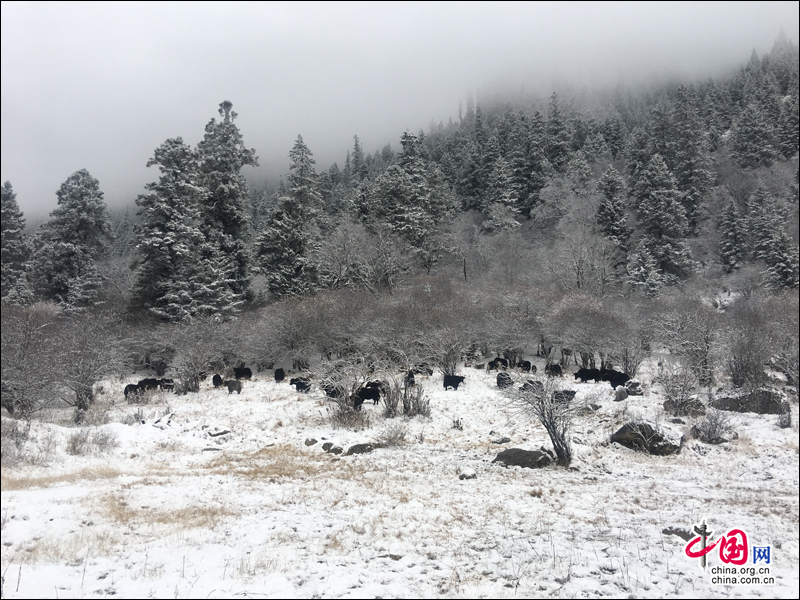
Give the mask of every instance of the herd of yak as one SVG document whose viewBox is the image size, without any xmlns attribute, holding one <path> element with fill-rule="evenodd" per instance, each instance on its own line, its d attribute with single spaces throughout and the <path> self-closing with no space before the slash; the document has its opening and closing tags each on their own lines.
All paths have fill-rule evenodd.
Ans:
<svg viewBox="0 0 800 600">
<path fill-rule="evenodd" d="M 593 380 L 597 383 L 607 380 L 614 389 L 627 383 L 631 378 L 627 374 L 611 369 L 581 368 L 574 373 L 574 377 L 584 383 Z M 161 379 L 150 378 L 125 386 L 124 393 L 126 401 L 139 396 L 146 392 L 159 389 L 173 392 L 175 385 L 173 379 Z M 354 409 L 359 410 L 365 401 L 372 400 L 374 404 L 378 404 L 382 394 L 386 393 L 387 386 L 385 382 L 377 380 L 368 382 L 357 390 L 351 397 Z M 242 380 L 250 380 L 253 374 L 251 369 L 244 367 L 233 369 L 233 379 L 225 380 L 218 374 L 213 374 L 212 381 L 215 388 L 226 387 L 229 393 L 242 392 Z M 485 366 L 487 371 L 498 370 L 497 382 L 498 388 L 506 388 L 513 385 L 513 381 L 506 371 L 511 365 L 508 359 L 498 356 Z M 430 376 L 434 372 L 427 364 L 423 363 L 408 371 L 405 377 L 406 386 L 410 387 L 415 385 L 415 376 L 420 374 Z M 322 383 L 321 388 L 329 399 L 340 400 L 347 393 L 339 386 Z M 456 390 L 465 380 L 464 376 L 444 375 L 443 384 L 445 390 L 451 389 Z M 289 383 L 296 388 L 297 392 L 308 392 L 312 384 L 309 377 L 291 378 Z M 544 371 L 547 376 L 554 377 L 564 376 L 562 366 L 556 363 L 546 365 Z M 543 390 L 542 383 L 529 379 L 520 389 L 523 391 L 534 392 Z M 524 360 L 516 364 L 517 368 L 526 373 L 536 373 L 537 369 L 530 361 Z M 556 400 L 570 402 L 574 396 L 575 391 L 556 391 Z M 274 372 L 274 379 L 278 384 L 286 379 L 285 369 L 277 368 Z M 475 368 L 483 368 L 482 364 Z"/>
</svg>

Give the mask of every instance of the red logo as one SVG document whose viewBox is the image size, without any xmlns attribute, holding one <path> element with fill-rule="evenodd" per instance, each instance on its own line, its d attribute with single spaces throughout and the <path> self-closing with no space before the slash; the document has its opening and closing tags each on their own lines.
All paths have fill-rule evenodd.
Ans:
<svg viewBox="0 0 800 600">
<path fill-rule="evenodd" d="M 688 542 L 685 548 L 686 555 L 691 558 L 699 558 L 703 557 L 712 551 L 715 547 L 719 546 L 719 556 L 721 561 L 726 564 L 743 565 L 748 561 L 748 545 L 746 533 L 739 529 L 732 529 L 726 534 L 721 536 L 714 542 L 695 550 L 695 548 L 701 540 L 701 536 L 696 537 Z M 705 543 L 705 537 L 703 536 L 703 543 Z"/>
</svg>

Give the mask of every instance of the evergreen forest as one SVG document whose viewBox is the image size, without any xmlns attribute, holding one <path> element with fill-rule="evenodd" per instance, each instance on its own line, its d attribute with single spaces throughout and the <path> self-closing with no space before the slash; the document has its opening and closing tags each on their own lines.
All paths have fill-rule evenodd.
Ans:
<svg viewBox="0 0 800 600">
<path fill-rule="evenodd" d="M 176 378 L 178 389 L 193 391 L 199 373 L 247 365 L 261 370 L 290 359 L 300 368 L 309 361 L 353 357 L 384 361 L 401 369 L 454 352 L 459 360 L 518 348 L 520 355 L 567 348 L 588 368 L 598 359 L 631 367 L 658 344 L 684 360 L 704 384 L 762 385 L 767 365 L 796 385 L 798 370 L 798 48 L 780 35 L 769 53 L 751 56 L 735 72 L 707 81 L 674 81 L 637 89 L 577 93 L 558 89 L 511 97 L 487 94 L 466 100 L 455 118 L 423 130 L 402 132 L 371 153 L 355 134 L 343 164 L 318 165 L 300 132 L 288 154 L 291 168 L 280 180 L 247 184 L 243 168 L 258 166 L 258 149 L 249 149 L 231 100 L 224 100 L 195 148 L 179 137 L 166 140 L 143 159 L 153 176 L 128 211 L 110 214 L 99 182 L 85 169 L 76 170 L 57 190 L 58 206 L 35 232 L 27 232 L 11 181 L 2 185 L 2 404 L 10 415 L 29 415 L 57 400 L 84 411 L 91 408 L 94 384 L 109 376 L 146 369 Z"/>
</svg>

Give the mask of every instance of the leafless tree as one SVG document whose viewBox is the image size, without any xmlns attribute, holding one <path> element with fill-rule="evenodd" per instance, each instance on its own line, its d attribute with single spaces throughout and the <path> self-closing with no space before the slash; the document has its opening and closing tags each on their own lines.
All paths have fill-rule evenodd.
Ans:
<svg viewBox="0 0 800 600">
<path fill-rule="evenodd" d="M 564 396 L 558 383 L 552 378 L 546 378 L 537 381 L 537 385 L 529 385 L 519 390 L 510 390 L 505 393 L 515 409 L 528 416 L 538 420 L 543 425 L 549 436 L 558 460 L 558 465 L 568 467 L 572 460 L 572 451 L 569 436 L 575 418 L 584 407 L 579 402 L 575 402 Z"/>
<path fill-rule="evenodd" d="M 113 313 L 95 313 L 90 315 L 72 316 L 60 319 L 56 330 L 52 332 L 58 358 L 57 362 L 60 383 L 73 392 L 73 397 L 63 397 L 64 401 L 80 410 L 88 410 L 94 399 L 93 385 L 109 376 L 123 372 L 125 367 L 125 354 L 120 331 L 120 315 Z"/>
<path fill-rule="evenodd" d="M 52 340 L 61 311 L 55 305 L 43 303 L 25 307 L 2 303 L 2 325 L 0 332 L 2 347 L 0 354 L 2 366 L 2 404 L 11 416 L 29 417 L 33 413 L 52 404 L 54 396 L 53 389 L 57 381 L 56 354 Z"/>
<path fill-rule="evenodd" d="M 656 336 L 673 352 L 686 357 L 687 364 L 696 374 L 701 385 L 709 386 L 713 384 L 714 370 L 714 359 L 720 328 L 720 316 L 714 309 L 705 306 L 699 301 L 688 298 L 684 298 L 667 305 L 660 316 L 653 320 L 653 325 Z"/>
</svg>

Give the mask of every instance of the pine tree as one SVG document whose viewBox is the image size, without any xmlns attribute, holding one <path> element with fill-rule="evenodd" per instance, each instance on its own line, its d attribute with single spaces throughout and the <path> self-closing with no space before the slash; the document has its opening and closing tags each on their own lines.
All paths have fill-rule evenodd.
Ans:
<svg viewBox="0 0 800 600">
<path fill-rule="evenodd" d="M 559 105 L 555 91 L 551 96 L 548 114 L 547 131 L 547 147 L 546 154 L 550 163 L 557 172 L 563 173 L 568 163 L 571 146 L 571 136 L 567 128 L 566 120 Z"/>
<path fill-rule="evenodd" d="M 783 157 L 788 159 L 797 154 L 800 142 L 800 110 L 798 107 L 798 96 L 796 92 L 782 102 L 780 116 L 778 126 L 778 146 Z"/>
<path fill-rule="evenodd" d="M 683 240 L 688 230 L 687 222 L 684 208 L 681 202 L 682 196 L 677 188 L 677 184 L 660 155 L 655 154 L 643 171 L 633 191 L 635 196 L 639 221 L 644 231 L 642 242 L 652 256 L 668 283 L 675 283 L 677 279 L 686 277 L 693 269 L 691 250 Z"/>
<path fill-rule="evenodd" d="M 768 285 L 775 289 L 797 289 L 799 284 L 798 266 L 800 262 L 798 255 L 798 246 L 792 246 L 788 236 L 784 230 L 778 230 L 774 234 L 764 258 L 767 265 L 765 273 Z"/>
<path fill-rule="evenodd" d="M 632 252 L 629 256 L 627 264 L 627 283 L 636 289 L 641 291 L 644 295 L 651 298 L 659 295 L 666 282 L 658 266 L 657 262 L 646 247 L 640 246 L 636 251 Z"/>
<path fill-rule="evenodd" d="M 580 197 L 586 197 L 590 192 L 590 184 L 592 176 L 592 171 L 582 151 L 578 150 L 573 154 L 571 159 L 567 165 L 566 174 L 570 187 L 571 191 Z"/>
<path fill-rule="evenodd" d="M 223 117 L 221 121 L 212 118 L 206 126 L 204 139 L 198 144 L 199 168 L 199 184 L 206 188 L 208 193 L 203 199 L 203 228 L 207 241 L 218 248 L 219 252 L 230 259 L 233 271 L 225 274 L 224 279 L 230 282 L 230 289 L 237 301 L 246 297 L 250 283 L 250 260 L 246 246 L 248 211 L 245 204 L 249 196 L 247 185 L 241 171 L 244 166 L 258 166 L 255 150 L 245 148 L 241 134 L 234 122 L 238 115 L 233 111 L 231 101 L 220 102 L 219 114 Z"/>
<path fill-rule="evenodd" d="M 673 160 L 672 171 L 675 176 L 678 188 L 683 194 L 683 201 L 690 233 L 696 233 L 699 225 L 700 212 L 703 200 L 710 190 L 714 177 L 710 168 L 711 161 L 703 125 L 694 106 L 695 100 L 693 95 L 682 85 L 678 91 L 678 96 L 673 114 L 672 146 Z"/>
<path fill-rule="evenodd" d="M 30 262 L 31 252 L 30 244 L 24 235 L 25 220 L 16 200 L 16 195 L 10 182 L 6 181 L 0 191 L 0 212 L 2 227 L 1 241 L 2 253 L 2 300 L 14 304 L 28 304 L 32 302 L 33 296 L 28 279 L 31 268 Z"/>
<path fill-rule="evenodd" d="M 289 155 L 291 160 L 289 180 L 290 186 L 287 194 L 279 198 L 268 225 L 260 234 L 256 243 L 256 252 L 260 270 L 267 280 L 267 289 L 273 298 L 306 295 L 318 289 L 321 284 L 316 258 L 319 247 L 319 224 L 322 196 L 318 188 L 318 180 L 314 167 L 315 162 L 311 153 L 299 135 Z"/>
<path fill-rule="evenodd" d="M 96 301 L 102 281 L 96 262 L 101 256 L 110 237 L 111 226 L 108 213 L 98 181 L 84 169 L 70 176 L 61 186 L 57 193 L 58 206 L 50 215 L 51 219 L 40 227 L 36 237 L 35 265 L 38 286 L 43 296 L 69 308 L 78 308 L 90 305 Z"/>
<path fill-rule="evenodd" d="M 637 126 L 631 133 L 627 141 L 625 148 L 625 158 L 629 190 L 635 188 L 637 184 L 642 172 L 648 164 L 653 155 L 651 139 L 645 130 Z"/>
<path fill-rule="evenodd" d="M 729 273 L 739 268 L 742 262 L 747 248 L 746 229 L 742 218 L 735 201 L 731 200 L 724 210 L 720 224 L 720 256 L 723 266 L 724 271 Z"/>
<path fill-rule="evenodd" d="M 784 209 L 771 194 L 763 182 L 759 181 L 757 187 L 750 195 L 747 202 L 747 232 L 750 242 L 750 251 L 755 259 L 765 259 L 771 250 L 771 245 L 776 238 L 776 232 L 783 230 L 784 214 Z"/>
<path fill-rule="evenodd" d="M 147 166 L 158 165 L 161 171 L 159 181 L 144 186 L 151 193 L 139 195 L 136 202 L 141 209 L 142 225 L 138 228 L 139 254 L 136 264 L 139 268 L 134 294 L 137 303 L 162 318 L 171 321 L 181 321 L 200 315 L 198 290 L 194 286 L 198 271 L 211 271 L 212 265 L 203 262 L 208 252 L 201 252 L 201 246 L 206 245 L 201 212 L 202 202 L 209 192 L 195 182 L 199 179 L 198 154 L 179 138 L 166 140 L 154 153 Z M 202 302 L 203 306 L 216 304 L 222 313 L 228 312 L 221 297 L 215 304 L 207 295 Z M 205 307 L 201 312 L 207 316 L 211 312 Z"/>
<path fill-rule="evenodd" d="M 626 248 L 632 231 L 627 225 L 627 218 L 625 202 L 625 185 L 621 175 L 613 166 L 609 166 L 598 182 L 598 190 L 602 197 L 597 211 L 596 220 L 601 233 L 624 249 Z"/>
<path fill-rule="evenodd" d="M 777 150 L 773 126 L 762 108 L 756 104 L 751 102 L 741 112 L 732 133 L 732 152 L 740 166 L 745 167 L 770 166 L 777 157 Z"/>
<path fill-rule="evenodd" d="M 367 178 L 368 174 L 368 169 L 365 160 L 364 154 L 358 136 L 354 136 L 354 148 L 351 157 L 351 161 L 352 177 L 354 177 L 357 183 Z"/>
</svg>

